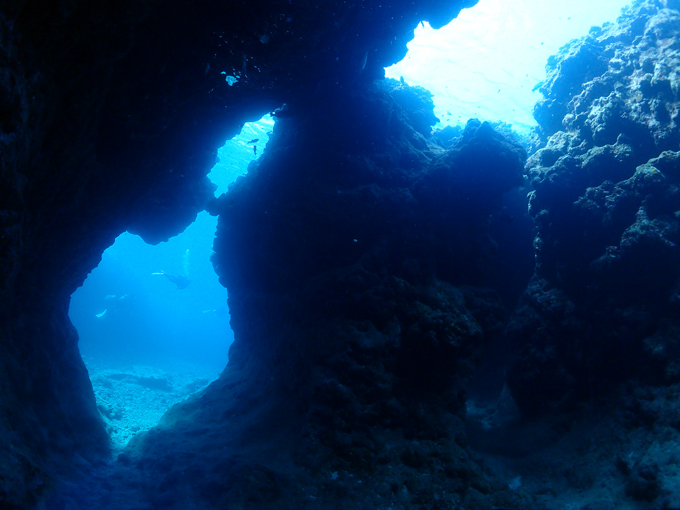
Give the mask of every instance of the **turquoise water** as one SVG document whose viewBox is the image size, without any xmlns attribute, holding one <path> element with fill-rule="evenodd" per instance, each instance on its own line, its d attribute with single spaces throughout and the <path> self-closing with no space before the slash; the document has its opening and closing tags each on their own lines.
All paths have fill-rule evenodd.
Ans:
<svg viewBox="0 0 680 510">
<path fill-rule="evenodd" d="M 147 244 L 138 236 L 125 232 L 103 253 L 101 262 L 90 274 L 82 286 L 72 295 L 69 315 L 79 334 L 79 347 L 89 373 L 98 406 L 115 451 L 120 450 L 136 434 L 154 426 L 169 407 L 216 379 L 227 364 L 229 347 L 233 339 L 227 302 L 227 290 L 220 285 L 210 260 L 217 219 L 203 211 L 184 232 L 156 246 Z M 208 175 L 217 186 L 216 195 L 223 193 L 238 176 L 247 172 L 248 164 L 264 150 L 274 120 L 267 116 L 258 122 L 246 124 L 239 135 L 228 141 L 218 152 L 219 161 Z"/>
<path fill-rule="evenodd" d="M 189 363 L 215 374 L 219 373 L 227 363 L 229 346 L 234 337 L 228 322 L 227 291 L 219 283 L 210 261 L 217 219 L 202 211 L 194 223 L 179 235 L 155 246 L 147 244 L 138 236 L 126 232 L 120 235 L 112 246 L 104 252 L 101 263 L 90 274 L 82 286 L 72 296 L 69 315 L 79 333 L 81 354 L 91 362 L 106 362 L 106 366 L 143 364 L 153 366 L 175 366 L 176 362 Z M 264 148 L 274 121 L 267 116 L 258 122 L 246 124 L 240 134 L 227 142 L 218 152 L 219 160 L 208 177 L 217 185 L 216 195 L 223 193 L 236 178 L 247 171 L 248 165 Z M 181 288 L 162 273 L 186 276 L 190 282 L 185 288 Z"/>
<path fill-rule="evenodd" d="M 571 40 L 586 35 L 591 27 L 615 21 L 623 7 L 631 2 L 624 0 L 575 0 L 571 1 L 519 0 L 509 2 L 502 0 L 480 0 L 476 6 L 462 11 L 458 18 L 442 29 L 434 30 L 426 24 L 418 27 L 405 59 L 386 70 L 387 77 L 398 79 L 403 76 L 407 84 L 424 86 L 434 94 L 435 113 L 443 125 L 463 124 L 470 118 L 511 123 L 518 131 L 527 131 L 536 125 L 532 115 L 533 106 L 541 97 L 540 93 L 532 91 L 538 83 L 545 79 L 545 64 L 549 56 Z"/>
<path fill-rule="evenodd" d="M 209 365 L 218 372 L 226 362 L 228 346 L 232 336 L 228 325 L 227 292 L 218 282 L 209 260 L 216 219 L 204 212 L 182 234 L 156 246 L 148 245 L 138 236 L 126 233 L 119 236 L 113 246 L 104 252 L 101 263 L 88 277 L 84 285 L 71 297 L 70 316 L 79 333 L 81 354 L 93 358 L 104 358 L 111 362 L 156 364 L 181 359 L 202 365 Z M 184 274 L 190 279 L 190 284 L 181 290 L 166 277 L 158 273 L 162 271 L 175 275 Z"/>
<path fill-rule="evenodd" d="M 227 191 L 228 185 L 240 175 L 246 173 L 248 164 L 262 153 L 274 124 L 274 120 L 269 114 L 259 121 L 245 124 L 240 134 L 227 142 L 218 152 L 219 161 L 208 176 L 218 187 L 215 193 L 216 197 Z M 254 140 L 259 140 L 254 143 L 247 143 Z"/>
</svg>

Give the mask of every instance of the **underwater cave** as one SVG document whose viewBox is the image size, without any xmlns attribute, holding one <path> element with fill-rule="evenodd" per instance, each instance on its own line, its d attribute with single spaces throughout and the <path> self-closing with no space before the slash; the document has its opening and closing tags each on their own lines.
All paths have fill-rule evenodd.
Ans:
<svg viewBox="0 0 680 510">
<path fill-rule="evenodd" d="M 0 6 L 0 509 L 80 510 L 247 509 L 590 510 L 680 508 L 680 1 L 636 0 L 613 19 L 621 4 L 592 8 L 571 1 L 530 19 L 525 5 L 479 0 L 354 1 L 134 2 L 9 0 Z M 506 42 L 527 36 L 525 49 L 505 51 Z M 567 39 L 546 28 L 550 15 Z M 433 39 L 452 28 L 454 39 Z"/>
<path fill-rule="evenodd" d="M 211 263 L 212 245 L 217 220 L 204 211 L 183 232 L 154 246 L 127 232 L 120 235 L 102 256 L 102 260 L 70 298 L 69 318 L 78 331 L 80 352 L 86 364 L 100 411 L 111 439 L 114 452 L 123 449 L 132 437 L 153 427 L 168 409 L 215 380 L 227 364 L 228 348 L 234 338 L 230 327 L 226 289 L 220 285 Z M 221 194 L 240 175 L 245 174 L 249 163 L 257 157 L 257 147 L 264 147 L 274 123 L 269 115 L 257 122 L 247 123 L 238 134 L 217 151 L 219 160 L 208 175 L 216 188 L 214 193 Z"/>
</svg>

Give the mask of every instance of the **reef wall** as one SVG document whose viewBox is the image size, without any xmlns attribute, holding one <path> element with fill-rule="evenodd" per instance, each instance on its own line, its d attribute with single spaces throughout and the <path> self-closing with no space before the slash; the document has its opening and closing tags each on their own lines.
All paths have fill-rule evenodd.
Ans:
<svg viewBox="0 0 680 510">
<path fill-rule="evenodd" d="M 640 379 L 654 385 L 678 383 L 677 353 L 680 310 L 680 15 L 678 2 L 638 2 L 615 23 L 591 30 L 589 35 L 564 47 L 548 64 L 548 78 L 540 90 L 546 98 L 534 108 L 544 146 L 529 159 L 526 170 L 534 188 L 528 205 L 536 226 L 536 272 L 508 330 L 523 348 L 507 377 L 513 395 L 525 415 L 540 415 L 559 410 L 573 410 L 577 404 L 608 395 L 624 381 Z"/>
<path fill-rule="evenodd" d="M 285 102 L 297 110 L 312 101 L 323 104 L 336 99 L 325 96 L 326 89 L 362 89 L 382 73 L 382 68 L 402 58 L 417 23 L 424 19 L 440 27 L 473 1 L 369 2 L 217 2 L 43 2 L 17 0 L 3 2 L 0 11 L 0 206 L 0 334 L 0 500 L 6 508 L 29 508 L 53 489 L 59 473 L 86 471 L 107 457 L 108 441 L 97 412 L 89 380 L 77 350 L 77 336 L 67 317 L 69 295 L 79 286 L 117 235 L 128 229 L 155 244 L 179 232 L 205 207 L 213 192 L 205 176 L 215 160 L 216 149 L 246 121 L 255 119 Z"/>
<path fill-rule="evenodd" d="M 325 101 L 290 110 L 288 118 L 280 119 L 262 157 L 208 210 L 220 217 L 213 264 L 230 293 L 230 307 L 236 339 L 230 352 L 230 363 L 221 378 L 188 403 L 167 413 L 158 429 L 135 440 L 117 462 L 118 475 L 144 481 L 137 496 L 152 507 L 197 502 L 206 505 L 266 508 L 310 507 L 367 508 L 381 504 L 420 505 L 435 497 L 445 504 L 489 492 L 483 478 L 467 454 L 462 422 L 467 386 L 483 336 L 484 314 L 500 300 L 471 287 L 480 280 L 480 268 L 489 262 L 488 215 L 500 207 L 502 193 L 522 182 L 523 148 L 495 132 L 489 125 L 471 121 L 460 141 L 448 150 L 427 142 L 406 120 L 433 108 L 427 94 L 392 81 L 349 92 L 336 88 L 327 92 Z"/>
<path fill-rule="evenodd" d="M 158 430 L 132 441 L 121 462 L 145 483 L 139 494 L 153 507 L 174 503 L 236 508 L 370 508 L 395 505 L 407 508 L 436 503 L 444 509 L 460 500 L 493 502 L 488 485 L 468 453 L 463 423 L 467 388 L 484 335 L 485 319 L 501 301 L 488 290 L 477 289 L 481 267 L 491 264 L 488 216 L 500 207 L 502 194 L 521 183 L 525 149 L 477 121 L 470 121 L 461 139 L 447 150 L 428 142 L 408 124 L 423 102 L 417 91 L 397 82 L 379 83 L 356 91 L 331 90 L 325 102 L 290 111 L 290 117 L 278 121 L 263 155 L 208 211 L 220 215 L 213 262 L 222 282 L 230 291 L 229 303 L 235 337 L 228 367 L 218 380 L 190 402 L 167 412 Z M 192 451 L 191 472 L 187 472 L 186 451 Z M 424 111 L 433 109 L 428 96 Z"/>
</svg>

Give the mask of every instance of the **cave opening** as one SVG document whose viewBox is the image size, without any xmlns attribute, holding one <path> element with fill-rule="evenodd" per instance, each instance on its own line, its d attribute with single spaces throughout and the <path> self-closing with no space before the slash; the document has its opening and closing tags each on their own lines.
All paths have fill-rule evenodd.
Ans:
<svg viewBox="0 0 680 510">
<path fill-rule="evenodd" d="M 79 349 L 87 368 L 97 400 L 97 406 L 107 426 L 115 451 L 121 450 L 136 433 L 151 429 L 171 406 L 203 388 L 216 379 L 228 362 L 228 350 L 234 338 L 229 322 L 228 292 L 220 283 L 211 263 L 212 244 L 218 220 L 203 210 L 193 223 L 178 235 L 156 245 L 147 244 L 140 236 L 124 231 L 104 253 L 100 263 L 71 297 L 69 316 L 79 335 Z M 239 134 L 226 142 L 218 151 L 218 159 L 209 176 L 219 197 L 238 176 L 247 172 L 248 164 L 260 155 L 267 141 L 274 122 L 269 114 L 256 122 L 246 123 Z"/>
<path fill-rule="evenodd" d="M 533 116 L 534 105 L 542 98 L 539 88 L 546 78 L 546 61 L 564 45 L 587 34 L 590 28 L 615 21 L 622 8 L 630 4 L 630 0 L 610 0 L 594 3 L 588 0 L 579 0 L 572 2 L 554 2 L 547 6 L 540 0 L 530 0 L 509 4 L 500 0 L 481 0 L 474 7 L 464 10 L 446 26 L 434 30 L 427 22 L 417 26 L 406 57 L 386 70 L 386 77 L 397 79 L 402 78 L 411 85 L 422 86 L 433 94 L 435 113 L 439 120 L 435 128 L 464 126 L 468 119 L 477 118 L 483 121 L 508 123 L 519 134 L 528 136 L 537 123 Z"/>
</svg>

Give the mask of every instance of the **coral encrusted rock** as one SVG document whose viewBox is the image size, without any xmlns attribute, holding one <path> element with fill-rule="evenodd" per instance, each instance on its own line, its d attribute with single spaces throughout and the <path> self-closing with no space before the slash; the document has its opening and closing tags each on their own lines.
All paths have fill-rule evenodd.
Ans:
<svg viewBox="0 0 680 510">
<path fill-rule="evenodd" d="M 536 225 L 536 266 L 534 278 L 510 329 L 525 345 L 509 374 L 509 383 L 516 401 L 526 414 L 539 414 L 555 408 L 569 408 L 579 401 L 601 395 L 623 380 L 638 376 L 669 381 L 677 378 L 676 369 L 663 369 L 674 364 L 670 353 L 676 350 L 673 334 L 680 319 L 678 292 L 680 286 L 680 14 L 678 2 L 637 2 L 625 11 L 616 23 L 592 29 L 589 35 L 562 48 L 548 63 L 548 78 L 541 90 L 545 97 L 534 109 L 543 146 L 530 158 L 525 169 L 534 188 L 528 206 Z"/>
</svg>

